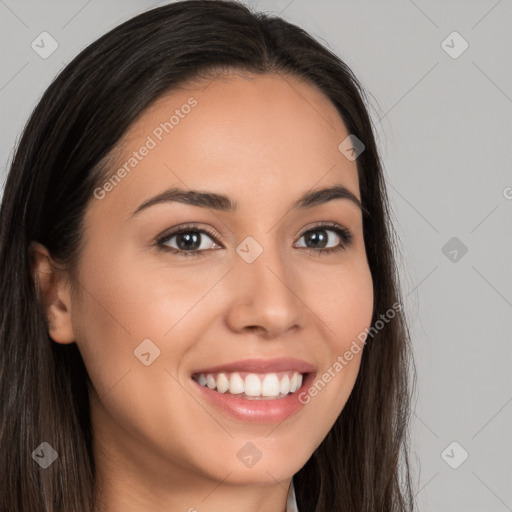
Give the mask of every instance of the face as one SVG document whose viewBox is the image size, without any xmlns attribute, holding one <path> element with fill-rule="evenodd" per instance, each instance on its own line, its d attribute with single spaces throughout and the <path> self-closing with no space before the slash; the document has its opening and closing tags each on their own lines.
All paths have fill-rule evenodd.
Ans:
<svg viewBox="0 0 512 512">
<path fill-rule="evenodd" d="M 109 167 L 109 181 L 101 183 L 86 211 L 83 249 L 78 270 L 79 285 L 65 313 L 56 311 L 51 336 L 60 343 L 76 341 L 90 376 L 93 426 L 98 445 L 119 463 L 153 482 L 171 476 L 189 486 L 195 477 L 242 484 L 283 481 L 294 476 L 325 437 L 349 398 L 359 369 L 361 350 L 340 371 L 335 364 L 371 322 L 373 304 L 372 281 L 365 250 L 356 161 L 349 160 L 337 147 L 349 134 L 334 107 L 317 89 L 294 78 L 272 75 L 245 77 L 234 75 L 174 90 L 148 108 L 124 136 L 116 164 Z M 337 186 L 345 188 L 356 200 L 338 195 L 305 205 L 295 205 L 306 193 Z M 141 206 L 171 189 L 181 189 L 183 195 L 170 197 Z M 185 196 L 192 191 L 227 196 L 214 201 L 203 196 Z M 306 392 L 317 383 L 314 397 Z"/>
</svg>

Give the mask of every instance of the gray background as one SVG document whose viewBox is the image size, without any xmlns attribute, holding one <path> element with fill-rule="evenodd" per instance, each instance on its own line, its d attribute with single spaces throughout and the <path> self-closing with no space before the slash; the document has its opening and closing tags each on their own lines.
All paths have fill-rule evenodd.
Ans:
<svg viewBox="0 0 512 512">
<path fill-rule="evenodd" d="M 419 509 L 426 512 L 497 512 L 512 510 L 512 403 L 510 334 L 512 325 L 512 174 L 511 170 L 512 100 L 512 3 L 505 0 L 430 2 L 425 0 L 361 1 L 245 1 L 259 10 L 274 12 L 306 29 L 346 61 L 369 92 L 372 117 L 377 128 L 395 222 L 401 241 L 401 277 L 406 309 L 409 316 L 418 373 L 418 385 L 412 421 L 413 472 Z M 19 134 L 32 109 L 51 80 L 83 47 L 121 22 L 149 8 L 166 3 L 135 0 L 101 2 L 97 0 L 36 1 L 0 0 L 1 67 L 0 72 L 0 156 L 2 184 Z M 57 51 L 44 60 L 30 46 L 43 30 L 49 32 L 58 43 Z M 459 53 L 463 42 L 453 37 L 441 43 L 455 30 L 470 44 L 466 51 L 454 59 L 445 50 Z M 461 465 L 465 451 L 469 456 Z"/>
</svg>

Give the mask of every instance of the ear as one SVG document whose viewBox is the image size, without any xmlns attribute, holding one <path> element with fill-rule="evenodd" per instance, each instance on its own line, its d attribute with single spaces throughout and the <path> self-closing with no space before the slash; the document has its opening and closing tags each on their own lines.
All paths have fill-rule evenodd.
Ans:
<svg viewBox="0 0 512 512">
<path fill-rule="evenodd" d="M 43 306 L 45 311 L 48 324 L 48 331 L 50 336 L 55 342 L 63 344 L 69 344 L 75 341 L 75 334 L 73 330 L 71 318 L 71 298 L 68 274 L 57 266 L 53 261 L 48 250 L 43 245 L 38 242 L 32 241 L 29 246 L 29 254 L 31 262 L 31 272 L 35 282 L 38 299 Z"/>
</svg>

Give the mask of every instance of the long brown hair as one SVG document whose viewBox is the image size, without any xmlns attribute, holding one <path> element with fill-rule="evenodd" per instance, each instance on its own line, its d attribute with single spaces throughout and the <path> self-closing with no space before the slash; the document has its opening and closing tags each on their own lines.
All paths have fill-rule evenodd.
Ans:
<svg viewBox="0 0 512 512">
<path fill-rule="evenodd" d="M 383 173 L 362 86 L 345 63 L 301 29 L 277 17 L 254 12 L 236 1 L 186 0 L 153 9 L 123 23 L 84 49 L 53 81 L 32 113 L 17 147 L 6 181 L 0 213 L 0 441 L 3 457 L 0 466 L 0 512 L 82 512 L 93 509 L 95 501 L 95 475 L 87 384 L 88 376 L 76 344 L 64 345 L 52 342 L 30 270 L 29 241 L 36 240 L 45 245 L 53 256 L 73 269 L 80 249 L 84 212 L 95 188 L 103 182 L 109 156 L 127 129 L 152 101 L 186 81 L 225 71 L 295 75 L 320 89 L 334 104 L 349 133 L 364 142 L 365 150 L 357 159 L 361 199 L 368 213 L 363 220 L 364 239 L 374 286 L 374 308 L 372 324 L 401 299 L 394 253 L 394 239 Z M 408 429 L 412 360 L 409 335 L 403 311 L 397 311 L 393 319 L 367 340 L 355 386 L 343 410 L 325 439 L 293 479 L 300 512 L 403 512 L 413 510 L 414 500 L 408 462 Z M 45 440 L 58 452 L 59 462 L 43 470 L 33 461 L 32 452 Z"/>
</svg>

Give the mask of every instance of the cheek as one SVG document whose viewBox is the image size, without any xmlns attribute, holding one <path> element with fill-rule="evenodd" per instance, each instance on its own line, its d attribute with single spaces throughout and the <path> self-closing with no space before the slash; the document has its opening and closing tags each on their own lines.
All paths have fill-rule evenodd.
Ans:
<svg viewBox="0 0 512 512">
<path fill-rule="evenodd" d="M 342 374 L 345 390 L 351 391 L 357 377 L 364 347 L 365 334 L 371 325 L 373 310 L 373 283 L 371 273 L 367 264 L 361 262 L 342 272 L 339 282 L 339 292 L 336 300 L 331 303 L 330 316 L 333 320 L 331 327 L 333 332 L 330 338 L 332 342 L 331 347 L 335 353 L 330 362 L 331 372 Z"/>
<path fill-rule="evenodd" d="M 325 340 L 329 340 L 330 349 L 338 352 L 345 349 L 364 329 L 370 326 L 373 310 L 373 283 L 371 273 L 365 258 L 353 258 L 352 261 L 348 259 L 338 265 L 324 266 L 317 265 L 315 272 L 304 278 L 304 289 L 302 293 L 303 299 L 322 321 Z"/>
<path fill-rule="evenodd" d="M 314 286 L 309 285 L 305 294 L 309 306 L 318 316 L 318 325 L 323 335 L 323 345 L 319 345 L 316 353 L 321 361 L 321 366 L 313 383 L 301 398 L 310 410 L 311 414 L 319 419 L 324 429 L 318 432 L 318 443 L 323 438 L 341 412 L 351 393 L 357 377 L 364 348 L 364 334 L 371 325 L 373 310 L 373 283 L 370 270 L 364 258 L 346 264 L 323 269 L 315 275 Z"/>
<path fill-rule="evenodd" d="M 190 311 L 201 296 L 205 287 L 209 287 L 213 277 L 211 272 L 204 276 L 190 267 L 172 269 L 165 257 L 160 255 L 150 256 L 137 252 L 131 247 L 100 247 L 102 248 L 84 255 L 81 277 L 84 291 L 83 298 L 83 311 L 79 314 L 82 319 L 94 319 L 94 326 L 89 320 L 84 323 L 83 328 L 94 334 L 93 339 L 101 339 L 115 331 L 121 333 L 125 344 L 131 345 L 146 338 L 161 339 Z"/>
<path fill-rule="evenodd" d="M 161 356 L 150 368 L 165 364 L 165 368 L 174 374 L 181 361 L 207 327 L 209 318 L 218 313 L 214 293 L 207 293 L 223 275 L 226 269 L 220 267 L 198 270 L 198 266 L 171 266 L 164 254 L 149 258 L 130 248 L 114 250 L 115 245 L 98 244 L 97 248 L 84 254 L 80 277 L 82 293 L 78 304 L 73 306 L 73 322 L 78 345 L 91 378 L 99 394 L 110 389 L 130 370 L 138 370 L 143 366 L 134 353 L 142 342 L 147 339 L 152 340 Z M 172 354 L 168 351 L 172 345 Z"/>
<path fill-rule="evenodd" d="M 186 415 L 182 418 L 174 413 L 179 408 L 191 398 L 176 377 L 176 368 L 194 339 L 197 326 L 192 322 L 194 333 L 187 316 L 187 310 L 192 317 L 194 303 L 200 298 L 199 288 L 190 287 L 184 279 L 176 286 L 155 269 L 149 269 L 132 258 L 121 255 L 114 260 L 96 254 L 94 258 L 85 259 L 81 271 L 82 292 L 79 302 L 73 304 L 73 319 L 77 343 L 95 391 L 108 413 L 107 425 L 111 428 L 111 417 L 118 424 L 144 442 L 155 440 L 162 445 L 168 445 L 169 431 L 173 432 L 177 439 L 176 446 L 187 446 L 192 444 L 190 429 L 186 422 Z M 152 362 L 146 366 L 134 352 L 145 339 L 151 340 L 154 345 L 146 345 L 145 352 L 149 351 Z M 159 353 L 158 357 L 153 358 L 155 347 Z M 180 457 L 178 449 L 173 457 Z"/>
</svg>

